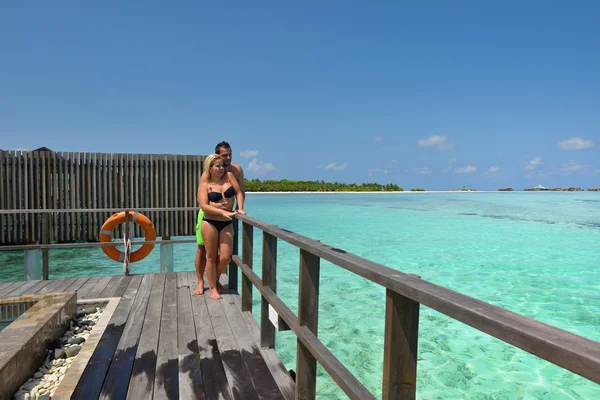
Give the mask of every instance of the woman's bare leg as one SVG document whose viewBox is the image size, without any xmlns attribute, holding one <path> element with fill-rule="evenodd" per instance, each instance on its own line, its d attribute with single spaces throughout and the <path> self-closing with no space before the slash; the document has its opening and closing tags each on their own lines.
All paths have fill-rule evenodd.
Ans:
<svg viewBox="0 0 600 400">
<path fill-rule="evenodd" d="M 204 273 L 206 266 L 206 250 L 204 245 L 197 246 L 197 250 L 194 265 L 195 263 L 195 268 L 196 272 L 198 285 L 194 292 L 195 295 L 202 295 L 204 292 Z"/>
<path fill-rule="evenodd" d="M 201 228 L 202 236 L 204 240 L 207 256 L 206 269 L 208 282 L 210 290 L 210 297 L 214 299 L 220 299 L 220 297 L 216 286 L 216 282 L 218 278 L 217 274 L 218 244 L 219 236 L 216 228 L 206 221 L 202 221 Z"/>
<path fill-rule="evenodd" d="M 217 267 L 217 277 L 218 289 L 220 293 L 226 293 L 227 291 L 218 281 L 220 276 L 224 273 L 231 259 L 232 254 L 233 232 L 233 227 L 234 226 L 230 225 L 220 231 L 219 236 L 219 261 Z"/>
</svg>

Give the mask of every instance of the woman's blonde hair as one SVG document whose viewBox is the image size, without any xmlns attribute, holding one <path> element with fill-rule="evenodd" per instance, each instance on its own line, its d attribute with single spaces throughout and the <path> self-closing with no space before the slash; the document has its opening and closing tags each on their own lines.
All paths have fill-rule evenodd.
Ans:
<svg viewBox="0 0 600 400">
<path fill-rule="evenodd" d="M 212 179 L 211 173 L 211 169 L 214 164 L 217 160 L 222 160 L 222 157 L 218 154 L 211 154 L 206 158 L 204 163 L 207 179 L 209 181 L 213 180 Z"/>
</svg>

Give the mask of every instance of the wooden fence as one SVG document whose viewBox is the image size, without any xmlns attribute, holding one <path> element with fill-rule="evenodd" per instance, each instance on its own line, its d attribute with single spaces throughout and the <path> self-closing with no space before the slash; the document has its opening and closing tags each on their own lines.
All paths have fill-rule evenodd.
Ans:
<svg viewBox="0 0 600 400">
<path fill-rule="evenodd" d="M 44 151 L 0 151 L 0 210 L 45 209 L 61 210 L 123 208 L 193 207 L 197 205 L 196 197 L 200 176 L 203 170 L 205 155 L 80 153 Z M 67 213 L 54 213 L 49 220 L 49 242 L 62 243 L 81 241 L 97 241 L 101 225 L 112 214 L 107 212 Z M 0 245 L 41 243 L 42 220 L 38 214 L 13 214 L 0 216 Z M 195 235 L 196 211 L 185 211 L 155 212 L 151 211 L 146 214 L 155 225 L 157 236 L 167 237 Z M 144 233 L 136 224 L 134 236 L 139 237 Z M 115 237 L 123 237 L 123 225 L 115 233 Z"/>
</svg>

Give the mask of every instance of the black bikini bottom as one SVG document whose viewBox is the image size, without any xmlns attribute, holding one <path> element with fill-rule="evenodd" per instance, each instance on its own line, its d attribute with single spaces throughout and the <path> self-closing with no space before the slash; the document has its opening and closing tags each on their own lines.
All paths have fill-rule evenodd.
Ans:
<svg viewBox="0 0 600 400">
<path fill-rule="evenodd" d="M 203 218 L 203 221 L 205 221 L 209 223 L 214 226 L 217 230 L 219 232 L 226 227 L 232 223 L 232 220 L 222 221 L 218 220 L 214 220 Z"/>
</svg>

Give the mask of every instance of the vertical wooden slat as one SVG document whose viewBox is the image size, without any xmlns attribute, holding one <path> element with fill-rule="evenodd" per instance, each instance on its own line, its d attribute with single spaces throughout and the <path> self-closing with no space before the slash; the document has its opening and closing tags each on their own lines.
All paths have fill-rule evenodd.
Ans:
<svg viewBox="0 0 600 400">
<path fill-rule="evenodd" d="M 110 172 L 109 174 L 110 169 L 109 154 L 105 153 L 102 156 L 103 180 L 103 208 L 108 208 L 112 207 L 109 202 L 108 191 L 110 187 L 109 182 Z M 108 217 L 109 213 L 103 213 L 101 217 L 101 225 Z"/>
<path fill-rule="evenodd" d="M 68 165 L 68 188 L 67 195 L 69 207 L 72 210 L 78 208 L 76 200 L 77 185 L 75 181 L 76 171 L 76 163 L 77 161 L 74 153 L 68 153 L 66 161 Z M 69 226 L 64 227 L 70 232 L 70 239 L 75 240 L 79 239 L 76 229 L 76 222 L 79 216 L 78 213 L 72 212 L 71 211 Z"/>
<path fill-rule="evenodd" d="M 188 190 L 189 185 L 188 180 L 188 172 L 189 172 L 187 156 L 183 156 L 182 160 L 182 166 L 183 186 L 184 184 L 183 190 L 184 200 L 183 207 L 190 207 L 189 201 L 190 201 Z M 183 214 L 183 223 L 184 229 L 182 233 L 183 235 L 187 236 L 192 234 L 189 228 L 189 211 L 185 211 Z"/>
<path fill-rule="evenodd" d="M 253 225 L 242 221 L 242 262 L 251 269 L 253 268 Z M 242 280 L 241 303 L 241 310 L 252 312 L 252 293 L 253 285 L 249 278 L 243 273 Z"/>
<path fill-rule="evenodd" d="M 23 180 L 21 179 L 23 168 L 22 155 L 22 151 L 16 151 L 16 167 L 14 171 L 17 190 L 17 196 L 15 204 L 17 209 L 23 209 L 22 194 L 22 190 Z M 17 240 L 22 243 L 23 241 L 23 228 L 22 230 L 23 222 L 22 224 L 23 214 L 16 214 L 17 230 Z"/>
<path fill-rule="evenodd" d="M 50 228 L 49 224 L 50 220 L 50 215 L 46 213 L 42 215 L 41 242 L 44 244 L 49 244 L 49 232 Z M 42 280 L 49 280 L 49 249 L 45 248 L 46 249 L 42 249 Z"/>
<path fill-rule="evenodd" d="M 37 152 L 29 152 L 28 158 L 30 171 L 29 172 L 29 178 L 30 183 L 29 188 L 29 204 L 28 208 L 33 209 L 39 208 L 36 206 L 37 200 L 40 196 L 39 179 L 36 180 L 39 168 L 36 168 L 36 159 L 38 159 L 40 152 Z M 29 239 L 30 243 L 37 243 L 36 230 L 36 225 L 35 225 L 37 214 L 30 214 L 29 227 L 30 235 Z"/>
<path fill-rule="evenodd" d="M 62 191 L 63 196 L 62 203 L 62 207 L 65 211 L 69 208 L 68 201 L 69 192 L 68 175 L 68 153 L 64 152 L 61 152 L 62 168 L 61 167 L 62 173 L 61 182 L 63 186 Z M 70 231 L 68 231 L 68 224 L 69 216 L 67 212 L 61 213 L 62 217 L 61 231 L 62 233 L 62 240 L 65 241 L 69 240 L 70 235 Z"/>
<path fill-rule="evenodd" d="M 0 150 L 0 210 L 6 210 L 5 195 L 8 192 L 7 187 L 8 187 L 5 173 L 7 169 L 5 166 L 7 159 L 4 151 Z M 6 224 L 6 217 L 4 214 L 0 214 L 0 225 L 1 229 L 0 236 L 0 243 L 5 244 L 7 241 L 5 234 L 7 233 L 8 227 Z"/>
<path fill-rule="evenodd" d="M 91 175 L 92 181 L 91 203 L 90 207 L 94 209 L 98 209 L 98 189 L 98 153 L 91 153 L 90 158 L 92 177 Z M 96 236 L 96 234 L 98 223 L 98 215 L 95 211 L 91 215 L 91 227 L 89 235 L 89 239 L 94 240 Z"/>
<path fill-rule="evenodd" d="M 299 294 L 298 307 L 298 322 L 300 326 L 305 326 L 309 329 L 316 335 L 318 335 L 318 317 L 319 295 L 320 258 L 304 250 L 300 250 Z M 298 399 L 314 399 L 316 395 L 317 362 L 315 358 L 301 341 L 297 339 L 296 376 L 296 388 L 295 397 Z"/>
<path fill-rule="evenodd" d="M 231 290 L 236 291 L 238 290 L 238 267 L 236 263 L 231 258 L 229 265 L 228 277 L 229 287 Z M 233 236 L 232 251 L 232 255 L 239 255 L 239 219 L 234 218 L 232 222 L 233 228 Z"/>
<path fill-rule="evenodd" d="M 168 196 L 169 192 L 168 171 L 168 157 L 165 155 L 163 155 L 161 172 L 162 178 L 162 186 L 166 189 L 163 191 L 161 191 L 161 197 L 163 198 L 161 202 L 161 207 L 169 207 Z M 170 232 L 168 228 L 168 224 L 170 219 L 168 213 L 169 212 L 162 212 L 163 216 L 163 236 L 170 236 Z"/>
<path fill-rule="evenodd" d="M 25 210 L 29 208 L 29 197 L 31 182 L 29 175 L 29 171 L 30 167 L 29 162 L 29 151 L 24 151 L 26 152 L 21 152 L 22 156 L 21 157 L 22 162 L 21 167 L 21 182 L 20 199 L 21 203 L 20 208 Z M 23 237 L 20 239 L 27 244 L 30 244 L 29 219 L 29 214 L 24 214 L 21 220 L 23 224 L 19 232 L 23 232 Z"/>
<path fill-rule="evenodd" d="M 58 209 L 59 205 L 59 188 L 58 181 L 59 176 L 58 155 L 56 152 L 52 152 L 52 165 L 53 187 L 53 209 Z M 50 240 L 54 241 L 58 241 L 58 223 L 59 225 L 58 213 L 53 213 L 53 234 Z"/>
<path fill-rule="evenodd" d="M 416 390 L 417 356 L 419 312 L 419 303 L 418 303 L 387 288 L 386 293 L 386 309 L 384 341 L 383 386 L 382 398 L 386 400 L 397 399 L 415 399 Z"/>
<path fill-rule="evenodd" d="M 45 199 L 46 193 L 45 189 L 46 179 L 45 170 L 43 167 L 44 159 L 47 152 L 37 152 L 34 154 L 35 160 L 35 166 L 34 179 L 37 190 L 37 195 L 34 201 L 33 208 L 37 209 L 44 208 Z M 34 214 L 34 223 L 35 229 L 34 240 L 37 244 L 41 242 L 41 231 L 37 230 L 41 222 L 41 214 Z"/>
<path fill-rule="evenodd" d="M 85 192 L 85 187 L 84 180 L 85 182 L 84 171 L 84 158 L 83 153 L 75 152 L 74 155 L 75 181 L 76 189 L 74 195 L 75 204 L 78 209 L 84 208 L 83 196 L 83 192 Z M 79 238 L 84 238 L 84 227 L 83 222 L 85 215 L 81 212 L 76 214 L 75 229 Z"/>
<path fill-rule="evenodd" d="M 7 209 L 15 209 L 16 197 L 15 170 L 15 164 L 16 160 L 15 151 L 8 152 L 7 166 L 8 168 L 6 173 L 7 175 L 7 181 L 9 181 L 8 187 L 10 188 L 7 194 Z M 8 242 L 12 243 L 15 238 L 16 230 L 14 229 L 15 225 L 14 215 L 10 214 L 7 217 L 7 228 Z"/>
<path fill-rule="evenodd" d="M 86 195 L 85 208 L 88 209 L 92 207 L 92 184 L 93 186 L 92 177 L 92 171 L 93 167 L 92 162 L 92 157 L 93 153 L 89 153 L 85 152 L 86 165 L 86 169 L 85 173 L 86 179 Z M 92 216 L 91 212 L 87 212 L 87 217 L 85 226 L 86 228 L 85 238 L 91 239 L 92 220 Z"/>
<path fill-rule="evenodd" d="M 277 251 L 277 238 L 263 231 L 262 276 L 262 284 L 269 287 L 276 294 L 276 273 Z M 269 305 L 267 300 L 261 296 L 261 347 L 275 348 L 275 328 L 269 320 Z"/>
<path fill-rule="evenodd" d="M 174 184 L 173 197 L 173 203 L 172 207 L 179 207 L 183 203 L 179 202 L 181 194 L 180 194 L 179 173 L 178 165 L 179 163 L 179 157 L 176 155 L 173 156 L 173 180 Z M 173 229 L 172 234 L 175 234 L 179 232 L 179 211 L 174 211 L 173 222 Z"/>
<path fill-rule="evenodd" d="M 135 199 L 136 197 L 135 204 L 136 209 L 141 207 L 141 177 L 142 179 L 141 170 L 141 154 L 135 154 Z M 142 236 L 142 230 L 140 225 L 135 224 L 137 232 L 137 236 Z"/>
</svg>

